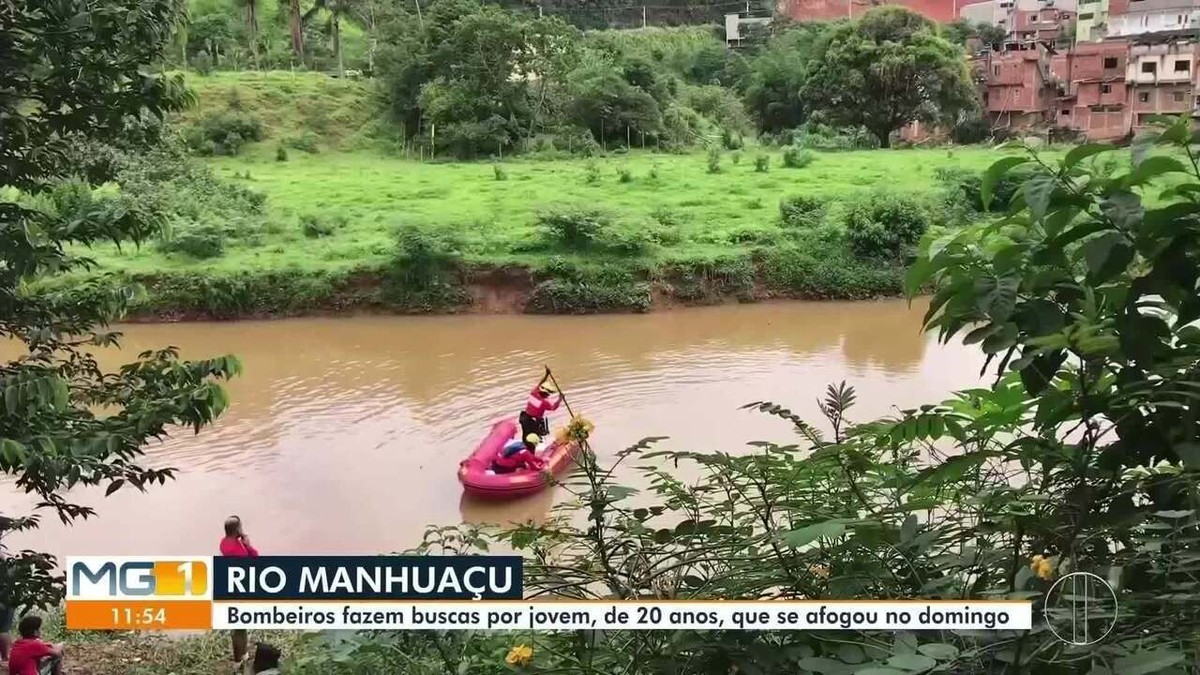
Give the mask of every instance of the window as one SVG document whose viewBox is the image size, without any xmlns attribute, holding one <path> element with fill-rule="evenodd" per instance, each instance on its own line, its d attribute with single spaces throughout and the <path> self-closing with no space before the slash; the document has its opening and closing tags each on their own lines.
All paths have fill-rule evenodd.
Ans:
<svg viewBox="0 0 1200 675">
<path fill-rule="evenodd" d="M 1078 16 L 1078 20 L 1084 21 L 1092 19 L 1094 15 L 1090 12 L 1086 13 L 1083 13 Z"/>
<path fill-rule="evenodd" d="M 1070 114 L 1070 109 L 1066 108 L 1065 108 L 1060 111 L 1061 116 L 1069 116 Z"/>
<path fill-rule="evenodd" d="M 1178 73 L 1185 73 L 1189 72 L 1190 68 L 1190 61 L 1184 60 L 1177 60 L 1174 64 L 1174 71 Z"/>
<path fill-rule="evenodd" d="M 1138 99 L 1140 103 L 1149 103 L 1149 92 L 1142 92 L 1138 94 Z"/>
<path fill-rule="evenodd" d="M 998 76 L 1000 75 L 1001 67 L 997 65 L 993 67 L 993 72 L 994 76 Z"/>
<path fill-rule="evenodd" d="M 1106 69 L 1112 69 L 1118 67 L 1118 59 L 1115 57 L 1105 57 L 1103 63 L 1103 67 Z"/>
<path fill-rule="evenodd" d="M 1153 61 L 1146 61 L 1141 64 L 1141 72 L 1144 74 L 1155 74 L 1157 69 L 1157 63 Z"/>
<path fill-rule="evenodd" d="M 1111 93 L 1112 89 L 1111 84 L 1100 84 L 1100 94 L 1107 94 Z"/>
<path fill-rule="evenodd" d="M 1183 92 L 1173 92 L 1173 102 L 1183 102 L 1185 97 Z"/>
</svg>

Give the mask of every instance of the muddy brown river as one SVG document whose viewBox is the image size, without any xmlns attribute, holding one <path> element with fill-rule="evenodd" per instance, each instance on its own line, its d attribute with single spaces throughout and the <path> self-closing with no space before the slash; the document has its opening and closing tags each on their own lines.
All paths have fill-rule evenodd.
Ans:
<svg viewBox="0 0 1200 675">
<path fill-rule="evenodd" d="M 400 550 L 418 543 L 426 525 L 538 519 L 560 495 L 550 492 L 501 507 L 465 500 L 456 479 L 456 467 L 500 416 L 515 415 L 546 363 L 552 366 L 575 411 L 596 423 L 593 445 L 602 457 L 648 436 L 667 436 L 666 448 L 737 451 L 753 440 L 793 441 L 786 422 L 738 407 L 754 400 L 773 400 L 815 420 L 815 401 L 828 383 L 846 380 L 857 388 L 860 400 L 852 419 L 860 420 L 943 398 L 952 390 L 976 385 L 982 360 L 976 350 L 958 344 L 942 345 L 919 331 L 923 306 L 897 301 L 849 303 L 778 303 L 683 310 L 631 316 L 575 317 L 488 316 L 323 318 L 254 322 L 126 326 L 125 354 L 175 344 L 190 359 L 230 353 L 241 357 L 245 373 L 228 385 L 232 406 L 216 425 L 195 436 L 185 430 L 148 450 L 147 464 L 177 467 L 178 479 L 144 494 L 125 489 L 106 499 L 100 490 L 78 492 L 74 498 L 97 508 L 99 517 L 65 528 L 48 514 L 40 531 L 4 541 L 8 547 L 35 546 L 59 555 L 214 554 L 225 516 L 239 513 L 253 542 L 264 554 L 380 553 Z M 8 484 L 0 487 L 0 511 L 21 513 L 31 502 Z M 122 354 L 104 354 L 104 361 L 116 366 Z M 552 415 L 552 426 L 566 418 L 562 408 Z"/>
</svg>

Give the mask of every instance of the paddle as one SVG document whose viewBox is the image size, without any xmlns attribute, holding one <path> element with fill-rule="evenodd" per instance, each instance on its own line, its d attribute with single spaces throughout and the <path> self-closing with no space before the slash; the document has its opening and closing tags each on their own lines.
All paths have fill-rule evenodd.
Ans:
<svg viewBox="0 0 1200 675">
<path fill-rule="evenodd" d="M 555 388 L 562 399 L 567 411 L 571 418 L 576 418 L 571 408 L 564 391 L 562 389 L 557 382 L 551 369 L 547 365 L 545 368 L 547 374 Z"/>
</svg>

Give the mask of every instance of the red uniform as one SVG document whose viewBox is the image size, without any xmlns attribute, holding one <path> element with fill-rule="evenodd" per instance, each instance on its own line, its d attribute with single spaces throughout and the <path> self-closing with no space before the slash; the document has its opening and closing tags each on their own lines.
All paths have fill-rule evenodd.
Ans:
<svg viewBox="0 0 1200 675">
<path fill-rule="evenodd" d="M 220 543 L 220 552 L 222 556 L 235 557 L 258 557 L 258 551 L 248 543 L 237 537 L 225 536 Z"/>
<path fill-rule="evenodd" d="M 524 412 L 531 417 L 537 419 L 544 417 L 546 412 L 556 410 L 561 403 L 561 397 L 557 398 L 552 403 L 547 395 L 541 394 L 540 385 L 532 390 L 527 400 L 526 408 Z"/>
<path fill-rule="evenodd" d="M 14 642 L 10 648 L 8 668 L 9 675 L 38 675 L 38 666 L 41 659 L 53 655 L 51 645 L 37 638 L 21 638 Z"/>
</svg>

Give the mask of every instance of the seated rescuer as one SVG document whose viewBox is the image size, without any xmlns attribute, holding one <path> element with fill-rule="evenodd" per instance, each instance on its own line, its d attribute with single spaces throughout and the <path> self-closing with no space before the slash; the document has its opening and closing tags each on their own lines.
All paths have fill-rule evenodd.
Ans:
<svg viewBox="0 0 1200 675">
<path fill-rule="evenodd" d="M 535 455 L 535 450 L 541 438 L 534 434 L 528 434 L 523 441 L 519 439 L 513 439 L 503 446 L 493 462 L 492 469 L 496 474 L 506 474 L 521 470 L 541 470 L 545 462 Z"/>
<path fill-rule="evenodd" d="M 19 639 L 12 644 L 9 652 L 8 671 L 9 675 L 62 675 L 63 651 L 61 646 L 41 641 L 40 634 L 43 622 L 40 616 L 30 615 L 22 618 L 18 625 Z"/>
<path fill-rule="evenodd" d="M 542 437 L 549 436 L 548 424 L 545 417 L 546 413 L 557 409 L 562 401 L 561 395 L 551 400 L 551 395 L 557 393 L 552 385 L 547 382 L 550 376 L 550 369 L 546 368 L 545 374 L 529 395 L 525 408 L 519 415 L 522 437 L 526 437 L 532 433 Z"/>
</svg>

